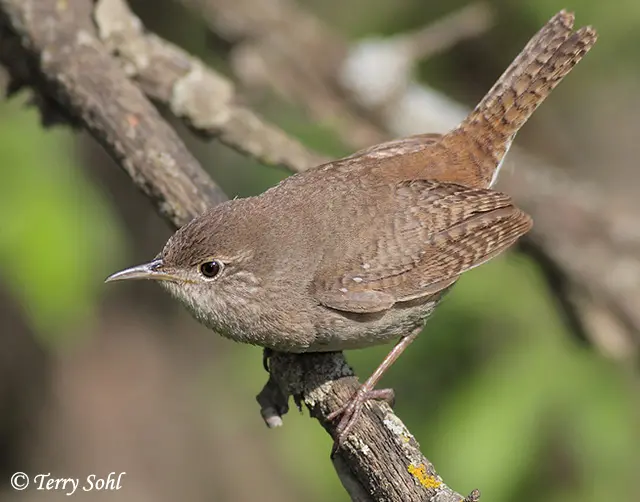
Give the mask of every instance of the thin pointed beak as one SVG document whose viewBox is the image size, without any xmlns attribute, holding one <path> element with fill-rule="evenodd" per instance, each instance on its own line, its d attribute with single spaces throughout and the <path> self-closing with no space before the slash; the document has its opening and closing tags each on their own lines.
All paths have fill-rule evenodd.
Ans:
<svg viewBox="0 0 640 502">
<path fill-rule="evenodd" d="M 161 259 L 156 259 L 154 261 L 125 269 L 111 275 L 105 279 L 105 283 L 124 280 L 146 279 L 157 280 L 179 280 L 181 279 L 163 270 L 163 263 Z"/>
</svg>

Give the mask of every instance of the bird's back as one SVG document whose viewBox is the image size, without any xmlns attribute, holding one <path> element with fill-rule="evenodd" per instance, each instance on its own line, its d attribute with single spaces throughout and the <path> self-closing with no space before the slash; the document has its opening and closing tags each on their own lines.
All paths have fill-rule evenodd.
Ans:
<svg viewBox="0 0 640 502">
<path fill-rule="evenodd" d="M 262 195 L 264 207 L 271 207 L 273 239 L 291 243 L 299 260 L 295 263 L 283 256 L 298 277 L 305 277 L 305 284 L 299 284 L 301 297 L 309 298 L 313 304 L 308 312 L 315 329 L 314 340 L 306 350 L 338 350 L 387 342 L 420 325 L 460 274 L 499 254 L 530 228 L 532 220 L 514 205 L 509 197 L 499 192 L 405 175 L 402 170 L 385 163 L 395 158 L 370 152 L 339 161 L 291 178 Z M 372 163 L 371 155 L 377 155 L 377 163 Z"/>
</svg>

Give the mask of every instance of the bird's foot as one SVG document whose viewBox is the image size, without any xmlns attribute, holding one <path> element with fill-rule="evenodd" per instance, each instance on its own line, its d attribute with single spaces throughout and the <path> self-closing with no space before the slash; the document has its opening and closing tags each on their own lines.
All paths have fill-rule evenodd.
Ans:
<svg viewBox="0 0 640 502">
<path fill-rule="evenodd" d="M 334 442 L 331 454 L 332 458 L 336 452 L 343 444 L 362 412 L 365 403 L 370 400 L 383 400 L 392 406 L 395 398 L 393 389 L 371 389 L 366 384 L 361 386 L 353 396 L 343 405 L 338 409 L 329 414 L 326 418 L 330 421 L 334 421 L 339 418 L 338 423 L 334 431 Z"/>
</svg>

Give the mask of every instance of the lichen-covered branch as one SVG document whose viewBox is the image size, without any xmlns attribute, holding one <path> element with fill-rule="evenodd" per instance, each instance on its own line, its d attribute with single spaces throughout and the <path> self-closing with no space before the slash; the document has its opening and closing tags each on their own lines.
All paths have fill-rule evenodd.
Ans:
<svg viewBox="0 0 640 502">
<path fill-rule="evenodd" d="M 147 96 L 167 106 L 175 116 L 183 119 L 200 136 L 219 139 L 222 143 L 267 165 L 280 165 L 296 173 L 326 161 L 323 157 L 308 150 L 298 141 L 286 134 L 277 127 L 264 121 L 251 110 L 238 104 L 233 83 L 180 48 L 145 30 L 140 20 L 133 14 L 124 0 L 97 0 L 94 17 L 99 37 L 120 61 L 128 76 L 136 82 Z"/>
<path fill-rule="evenodd" d="M 204 211 L 206 207 L 224 201 L 224 195 L 203 170 L 175 133 L 161 117 L 137 86 L 128 79 L 121 68 L 97 38 L 91 16 L 93 6 L 91 1 L 64 2 L 29 0 L 1 0 L 0 24 L 2 28 L 0 62 L 11 72 L 14 87 L 28 85 L 34 89 L 45 118 L 55 109 L 56 113 L 87 129 L 93 136 L 131 177 L 136 184 L 154 203 L 161 214 L 173 224 L 181 225 Z"/>
<path fill-rule="evenodd" d="M 421 453 L 417 441 L 387 404 L 369 402 L 355 430 L 334 458 L 334 466 L 346 490 L 355 501 L 373 501 L 416 502 L 420 501 L 457 502 L 471 502 L 479 499 L 480 493 L 476 490 L 466 497 L 459 495 L 444 483 L 431 462 Z M 273 425 L 279 425 L 279 417 L 288 410 L 287 400 L 290 394 L 298 404 L 304 403 L 312 416 L 316 417 L 329 433 L 333 434 L 334 424 L 325 419 L 329 414 L 339 408 L 359 387 L 358 381 L 340 353 L 299 355 L 275 353 L 269 359 L 271 377 L 258 398 L 265 420 Z M 341 378 L 336 386 L 335 378 Z"/>
</svg>

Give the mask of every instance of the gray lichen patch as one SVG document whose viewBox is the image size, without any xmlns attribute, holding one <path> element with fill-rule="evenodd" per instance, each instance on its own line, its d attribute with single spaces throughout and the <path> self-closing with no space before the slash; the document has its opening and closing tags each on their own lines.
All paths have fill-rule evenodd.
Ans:
<svg viewBox="0 0 640 502">
<path fill-rule="evenodd" d="M 173 87 L 170 106 L 174 113 L 179 116 L 188 116 L 195 127 L 206 129 L 215 129 L 226 123 L 232 114 L 230 104 L 234 95 L 233 88 L 229 82 L 221 78 L 216 77 L 213 73 L 204 71 L 201 65 L 195 63 L 189 72 L 177 81 Z"/>
</svg>

